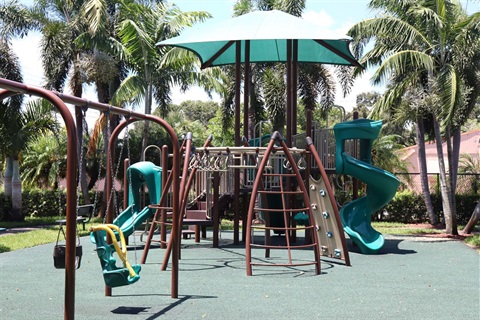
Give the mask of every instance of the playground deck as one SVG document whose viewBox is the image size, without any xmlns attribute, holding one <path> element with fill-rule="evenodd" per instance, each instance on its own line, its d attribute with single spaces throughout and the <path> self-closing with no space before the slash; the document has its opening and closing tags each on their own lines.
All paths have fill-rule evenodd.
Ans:
<svg viewBox="0 0 480 320">
<path fill-rule="evenodd" d="M 377 255 L 365 255 L 352 251 L 350 255 L 352 268 L 330 259 L 322 259 L 322 273 L 316 277 L 313 266 L 289 268 L 269 267 L 254 267 L 252 277 L 246 276 L 244 247 L 231 245 L 231 233 L 223 231 L 219 249 L 212 248 L 208 240 L 199 245 L 189 240 L 183 241 L 179 277 L 179 299 L 170 299 L 170 273 L 159 271 L 164 249 L 152 248 L 146 265 L 142 265 L 141 279 L 133 285 L 113 289 L 113 297 L 105 297 L 100 265 L 93 245 L 86 238 L 82 238 L 83 252 L 81 267 L 76 274 L 76 297 L 75 314 L 77 319 L 312 319 L 479 319 L 480 259 L 476 251 L 457 241 L 420 238 L 387 236 L 385 245 Z M 63 319 L 64 287 L 64 270 L 54 269 L 52 261 L 53 243 L 29 249 L 0 254 L 0 319 Z M 135 250 L 129 250 L 129 261 L 135 263 Z M 310 259 L 311 251 L 305 250 L 305 259 Z M 137 260 L 141 258 L 142 250 L 136 250 Z M 348 240 L 349 249 L 353 244 Z"/>
</svg>

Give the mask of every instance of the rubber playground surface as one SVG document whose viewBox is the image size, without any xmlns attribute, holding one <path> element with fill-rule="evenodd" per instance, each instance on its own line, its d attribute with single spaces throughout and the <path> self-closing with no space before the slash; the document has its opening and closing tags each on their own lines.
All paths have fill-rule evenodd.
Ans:
<svg viewBox="0 0 480 320">
<path fill-rule="evenodd" d="M 82 238 L 83 254 L 80 268 L 76 273 L 76 294 L 75 319 L 370 319 L 480 319 L 480 254 L 458 241 L 404 236 L 386 236 L 386 243 L 378 255 L 363 255 L 354 249 L 349 239 L 351 268 L 331 259 L 322 259 L 322 274 L 316 275 L 312 266 L 290 268 L 280 267 L 253 267 L 253 276 L 247 278 L 245 268 L 245 251 L 243 245 L 233 246 L 230 233 L 224 230 L 219 248 L 212 248 L 209 240 L 202 240 L 202 244 L 194 244 L 192 240 L 183 240 L 179 276 L 179 299 L 170 298 L 170 271 L 160 271 L 164 249 L 151 249 L 146 265 L 142 265 L 141 279 L 133 285 L 113 289 L 113 297 L 105 297 L 101 267 L 93 246 L 87 238 Z M 53 243 L 28 249 L 0 254 L 0 319 L 63 319 L 64 287 L 64 270 L 53 268 Z M 142 249 L 128 251 L 130 263 L 141 260 Z M 313 252 L 301 250 L 296 254 L 297 259 L 312 260 Z M 275 250 L 272 254 L 275 260 L 285 256 L 283 251 Z M 263 252 L 257 250 L 252 255 L 263 261 Z"/>
</svg>

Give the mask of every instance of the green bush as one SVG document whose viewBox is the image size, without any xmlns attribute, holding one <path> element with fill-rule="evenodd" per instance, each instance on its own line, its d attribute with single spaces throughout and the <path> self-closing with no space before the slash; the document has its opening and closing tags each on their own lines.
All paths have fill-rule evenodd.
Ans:
<svg viewBox="0 0 480 320">
<path fill-rule="evenodd" d="M 4 220 L 10 213 L 12 205 L 11 202 L 11 198 L 6 196 L 5 196 L 4 192 L 0 192 L 0 221 L 4 221 Z"/>
<path fill-rule="evenodd" d="M 395 193 L 395 197 L 382 209 L 372 215 L 372 221 L 396 222 L 401 223 L 428 223 L 429 219 L 423 197 L 423 195 L 416 194 L 410 191 L 406 190 Z M 460 194 L 456 196 L 457 218 L 458 224 L 465 225 L 468 221 L 475 207 L 479 200 L 477 195 L 470 195 Z M 444 223 L 444 220 L 441 196 L 436 194 L 431 194 L 432 201 L 436 218 L 439 223 Z M 343 193 L 336 199 L 340 203 L 344 203 L 348 202 Z"/>
<path fill-rule="evenodd" d="M 381 210 L 372 216 L 373 221 L 399 222 L 404 223 L 416 223 L 425 222 L 427 217 L 425 216 L 426 210 L 422 196 L 409 191 L 404 191 L 402 192 L 398 192 L 392 200 Z"/>
<path fill-rule="evenodd" d="M 40 217 L 65 216 L 66 202 L 66 195 L 65 190 L 25 190 L 22 194 L 22 206 L 24 217 Z M 0 221 L 5 217 L 5 212 L 9 212 L 11 205 L 11 201 L 1 193 L 0 196 Z M 98 198 L 95 212 L 101 211 L 103 193 L 99 192 L 97 196 Z M 122 208 L 123 202 L 123 192 L 117 192 L 117 206 Z M 95 195 L 95 191 L 90 191 L 89 195 L 91 203 L 94 203 Z M 80 205 L 84 204 L 82 196 L 79 202 Z"/>
</svg>

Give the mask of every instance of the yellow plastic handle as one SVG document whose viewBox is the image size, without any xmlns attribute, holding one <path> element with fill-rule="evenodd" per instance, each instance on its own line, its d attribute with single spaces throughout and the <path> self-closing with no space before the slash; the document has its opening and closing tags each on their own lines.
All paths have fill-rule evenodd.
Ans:
<svg viewBox="0 0 480 320">
<path fill-rule="evenodd" d="M 129 270 L 130 277 L 133 277 L 137 275 L 129 263 L 127 259 L 127 251 L 125 239 L 122 230 L 117 226 L 113 224 L 99 224 L 101 225 L 94 226 L 89 229 L 93 232 L 100 230 L 104 230 L 109 234 L 116 251 L 118 255 L 122 261 L 125 268 Z M 120 246 L 115 235 L 114 230 L 118 233 L 120 237 L 121 247 Z"/>
</svg>

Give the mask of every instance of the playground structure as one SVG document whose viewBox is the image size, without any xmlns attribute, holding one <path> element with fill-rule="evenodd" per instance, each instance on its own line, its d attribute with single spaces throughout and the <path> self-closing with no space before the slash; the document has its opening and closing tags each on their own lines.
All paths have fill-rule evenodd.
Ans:
<svg viewBox="0 0 480 320">
<path fill-rule="evenodd" d="M 143 209 L 139 207 L 135 191 L 131 191 L 132 198 L 125 206 L 126 212 L 114 221 L 112 199 L 108 199 L 105 225 L 93 229 L 95 241 L 106 284 L 105 295 L 112 295 L 112 287 L 133 283 L 138 280 L 140 266 L 131 266 L 126 257 L 124 233 L 130 234 L 155 211 L 152 226 L 159 225 L 162 237 L 166 234 L 165 227 L 170 223 L 171 229 L 168 241 L 161 239 L 160 243 L 167 246 L 162 269 L 171 261 L 171 298 L 178 298 L 178 265 L 180 254 L 181 230 L 183 224 L 194 225 L 197 239 L 200 227 L 214 225 L 214 242 L 218 235 L 218 225 L 221 208 L 219 199 L 233 198 L 234 223 L 233 242 L 239 244 L 239 221 L 243 219 L 243 239 L 246 239 L 247 275 L 252 273 L 252 266 L 257 265 L 252 256 L 252 247 L 265 249 L 265 256 L 269 258 L 271 249 L 287 250 L 288 263 L 270 264 L 276 266 L 315 265 L 315 272 L 320 274 L 320 255 L 344 260 L 346 265 L 350 264 L 339 215 L 323 166 L 314 146 L 307 141 L 308 146 L 293 148 L 292 137 L 296 135 L 296 110 L 297 62 L 310 62 L 360 66 L 349 50 L 346 39 L 325 39 L 317 33 L 293 34 L 289 31 L 313 31 L 317 28 L 306 28 L 303 21 L 276 11 L 243 15 L 240 20 L 252 18 L 263 22 L 261 15 L 274 19 L 266 31 L 274 30 L 267 38 L 252 38 L 242 35 L 236 40 L 227 40 L 210 58 L 202 59 L 202 68 L 219 64 L 235 64 L 235 147 L 214 147 L 207 145 L 201 150 L 192 150 L 191 136 L 187 136 L 181 148 L 175 133 L 169 124 L 162 119 L 29 86 L 0 78 L 0 100 L 18 94 L 28 94 L 45 98 L 60 111 L 67 130 L 67 191 L 64 319 L 73 319 L 75 299 L 76 189 L 77 154 L 76 125 L 65 103 L 70 103 L 79 108 L 92 108 L 103 111 L 108 117 L 111 113 L 124 116 L 125 120 L 118 125 L 110 136 L 106 179 L 107 193 L 111 194 L 113 183 L 113 162 L 116 138 L 128 125 L 140 120 L 152 121 L 162 126 L 171 138 L 173 148 L 170 152 L 162 147 L 162 175 L 154 175 L 156 179 L 152 190 L 156 199 Z M 241 62 L 245 64 L 245 79 L 249 78 L 250 62 L 267 62 L 285 62 L 287 71 L 286 132 L 285 142 L 279 134 L 271 134 L 267 148 L 260 146 L 262 139 L 256 145 L 242 147 L 240 124 L 240 94 Z M 312 249 L 314 258 L 306 263 L 293 261 L 292 252 L 297 249 Z M 273 43 L 275 49 L 281 48 L 282 53 L 271 60 L 253 53 L 269 53 L 275 50 L 253 49 L 265 43 Z M 128 185 L 137 188 L 144 183 L 138 169 L 131 169 Z M 244 135 L 248 137 L 248 95 L 244 95 Z M 285 235 L 286 244 L 275 245 L 269 236 L 271 231 Z M 263 245 L 255 242 L 255 229 L 262 229 L 265 233 Z M 275 23 L 286 28 L 284 38 L 277 40 Z M 118 269 L 112 256 L 115 249 L 125 266 Z M 296 243 L 297 230 L 305 233 L 304 245 Z M 144 261 L 154 233 L 152 228 L 144 249 Z M 311 117 L 307 109 L 306 132 L 311 133 Z M 263 226 L 251 224 L 254 218 L 263 217 Z M 218 62 L 223 52 L 234 56 Z M 315 160 L 317 170 L 309 160 L 312 155 Z M 249 92 L 248 81 L 244 85 L 245 92 Z M 250 193 L 250 202 L 247 215 L 247 200 Z M 300 216 L 298 227 L 294 216 Z M 313 175 L 320 176 L 320 180 L 312 179 Z M 240 197 L 245 207 L 240 208 Z M 286 25 L 285 19 L 294 19 Z M 239 23 L 242 27 L 252 23 Z M 173 155 L 169 162 L 167 154 Z M 225 206 L 231 205 L 226 199 Z M 183 160 L 183 170 L 179 170 Z M 198 41 L 198 34 L 193 38 Z"/>
</svg>

